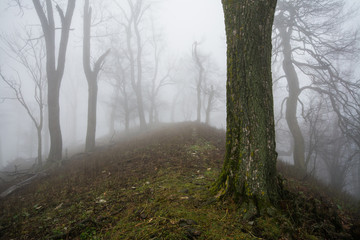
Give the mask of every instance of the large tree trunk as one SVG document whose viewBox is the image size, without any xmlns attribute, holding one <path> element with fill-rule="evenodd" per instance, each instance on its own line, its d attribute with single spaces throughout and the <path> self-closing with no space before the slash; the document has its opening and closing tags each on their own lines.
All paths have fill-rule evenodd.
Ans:
<svg viewBox="0 0 360 240">
<path fill-rule="evenodd" d="M 271 36 L 276 0 L 260 0 L 256 1 L 248 0 L 239 1 L 223 0 L 227 41 L 227 117 L 226 154 L 222 172 L 215 187 L 219 197 L 230 195 L 241 201 L 249 208 L 260 210 L 268 206 L 278 198 L 276 170 L 275 131 L 274 122 L 271 69 Z"/>
<path fill-rule="evenodd" d="M 294 149 L 293 153 L 294 163 L 295 167 L 305 172 L 306 171 L 305 158 L 305 145 L 304 140 L 297 118 L 297 113 L 298 99 L 300 92 L 299 84 L 299 80 L 292 61 L 291 47 L 290 42 L 291 30 L 290 28 L 287 30 L 279 26 L 280 36 L 282 40 L 283 52 L 284 57 L 282 66 L 288 83 L 289 95 L 286 104 L 286 120 L 290 131 L 293 137 L 293 143 Z"/>
</svg>

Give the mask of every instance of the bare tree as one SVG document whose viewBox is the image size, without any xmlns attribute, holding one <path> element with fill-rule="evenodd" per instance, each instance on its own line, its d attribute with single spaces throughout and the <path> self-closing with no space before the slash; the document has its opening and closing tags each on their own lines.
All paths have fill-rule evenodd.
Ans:
<svg viewBox="0 0 360 240">
<path fill-rule="evenodd" d="M 144 19 L 144 15 L 151 5 L 146 4 L 144 0 L 127 0 L 128 5 L 129 9 L 129 14 L 118 2 L 117 5 L 122 12 L 125 19 L 124 22 L 116 20 L 120 24 L 124 27 L 126 36 L 126 56 L 129 62 L 130 66 L 130 74 L 131 84 L 136 96 L 136 100 L 140 124 L 140 129 L 146 129 L 146 122 L 144 108 L 142 88 L 143 80 L 143 56 L 144 46 L 141 32 L 140 27 Z"/>
<path fill-rule="evenodd" d="M 202 94 L 202 86 L 204 79 L 204 72 L 205 70 L 203 64 L 204 66 L 204 61 L 203 57 L 201 57 L 198 51 L 198 45 L 199 43 L 195 41 L 193 44 L 192 49 L 192 56 L 196 66 L 196 68 L 198 72 L 196 77 L 195 78 L 196 83 L 197 103 L 197 116 L 196 120 L 197 122 L 201 122 L 201 110 L 202 102 L 201 104 Z"/>
<path fill-rule="evenodd" d="M 131 92 L 131 88 L 129 80 L 129 67 L 124 66 L 125 60 L 125 55 L 122 51 L 116 49 L 116 46 L 113 46 L 114 50 L 112 51 L 111 58 L 112 62 L 111 64 L 111 68 L 107 71 L 107 75 L 110 81 L 109 82 L 114 90 L 114 94 L 110 104 L 111 109 L 110 124 L 110 134 L 113 134 L 115 129 L 114 127 L 115 121 L 118 117 L 123 118 L 123 122 L 125 127 L 125 131 L 129 131 L 130 122 L 132 114 L 136 109 L 136 100 Z"/>
<path fill-rule="evenodd" d="M 90 151 L 94 150 L 95 146 L 96 130 L 96 119 L 98 84 L 98 75 L 101 69 L 103 64 L 106 57 L 109 53 L 110 49 L 103 53 L 97 60 L 94 64 L 92 69 L 90 62 L 90 51 L 91 29 L 91 25 L 92 9 L 89 5 L 89 0 L 85 0 L 84 9 L 84 24 L 83 28 L 84 32 L 83 41 L 83 64 L 84 70 L 88 84 L 88 114 L 87 131 L 85 147 L 85 151 Z"/>
<path fill-rule="evenodd" d="M 158 112 L 157 105 L 158 107 L 157 100 L 161 87 L 162 88 L 167 85 L 172 84 L 171 79 L 171 73 L 173 69 L 172 64 L 169 64 L 165 72 L 161 77 L 160 75 L 160 69 L 161 59 L 164 47 L 162 46 L 160 41 L 161 36 L 155 33 L 154 24 L 152 24 L 152 35 L 151 44 L 153 48 L 153 58 L 154 64 L 153 69 L 153 75 L 151 79 L 148 93 L 149 103 L 150 104 L 149 111 L 149 124 L 151 125 L 156 122 L 156 114 Z"/>
<path fill-rule="evenodd" d="M 52 0 L 46 0 L 44 5 L 40 3 L 40 0 L 32 0 L 34 6 L 40 21 L 45 40 L 46 52 L 46 69 L 48 84 L 48 114 L 50 138 L 51 143 L 48 161 L 53 162 L 58 161 L 62 159 L 62 137 L 60 123 L 60 114 L 59 99 L 60 87 L 65 67 L 65 61 L 70 29 L 71 22 L 75 6 L 75 0 L 68 0 L 67 8 L 65 14 L 59 5 L 55 5 L 61 21 L 61 30 L 58 54 L 56 54 L 56 29 L 54 17 L 53 4 Z"/>
<path fill-rule="evenodd" d="M 336 117 L 332 116 L 330 122 L 331 127 L 329 133 L 321 139 L 321 144 L 319 144 L 316 150 L 324 163 L 326 167 L 330 181 L 330 186 L 337 191 L 341 192 L 346 184 L 346 179 L 348 175 L 349 171 L 354 164 L 355 158 L 359 156 L 359 152 L 355 150 L 354 146 L 349 141 L 349 140 L 341 131 L 338 126 L 338 121 Z"/>
<path fill-rule="evenodd" d="M 12 80 L 4 75 L 0 70 L 0 76 L 2 80 L 11 90 L 15 96 L 15 98 L 25 110 L 36 128 L 37 136 L 37 163 L 40 167 L 42 164 L 42 134 L 44 114 L 45 97 L 46 77 L 44 71 L 44 66 L 45 52 L 43 42 L 40 40 L 31 40 L 31 33 L 27 33 L 27 38 L 23 40 L 20 45 L 16 40 L 3 37 L 2 42 L 7 46 L 8 50 L 6 53 L 14 60 L 21 65 L 26 72 L 26 77 L 31 79 L 34 87 L 33 94 L 34 101 L 35 101 L 37 110 L 33 109 L 30 102 L 25 97 L 22 90 L 23 82 L 22 78 L 17 70 L 15 70 L 17 76 L 17 80 Z"/>
<path fill-rule="evenodd" d="M 197 117 L 196 121 L 200 122 L 203 109 L 205 112 L 205 123 L 208 124 L 210 123 L 210 114 L 216 109 L 216 104 L 222 97 L 221 87 L 216 80 L 217 80 L 219 76 L 217 67 L 214 65 L 210 55 L 206 55 L 201 53 L 198 48 L 199 44 L 198 42 L 194 42 L 192 48 L 192 59 L 195 65 L 195 84 L 197 103 Z"/>
<path fill-rule="evenodd" d="M 346 95 L 354 96 L 354 84 L 349 81 L 345 80 L 346 76 L 342 75 L 339 69 L 335 67 L 334 60 L 340 56 L 344 61 L 352 59 L 356 50 L 354 46 L 355 35 L 340 30 L 342 24 L 347 18 L 343 13 L 344 2 L 341 0 L 302 0 L 288 1 L 282 0 L 278 2 L 274 26 L 274 52 L 277 57 L 282 55 L 282 67 L 284 75 L 279 78 L 286 78 L 289 94 L 285 100 L 286 106 L 285 115 L 288 126 L 294 141 L 294 149 L 293 153 L 294 163 L 297 168 L 306 171 L 305 152 L 305 144 L 304 137 L 297 118 L 298 110 L 298 103 L 301 102 L 301 94 L 306 90 L 312 90 L 330 98 L 333 103 L 332 106 L 336 112 L 339 103 L 344 108 L 356 109 L 353 104 L 358 105 L 354 99 L 350 100 Z M 299 78 L 299 73 L 305 74 L 311 83 L 310 85 L 302 86 Z M 343 110 L 343 114 L 339 111 L 339 120 L 347 110 Z M 340 126 L 344 122 L 341 119 Z"/>
<path fill-rule="evenodd" d="M 207 67 L 212 69 L 212 71 L 206 71 L 205 73 L 206 75 L 205 80 L 202 89 L 203 100 L 204 104 L 205 116 L 205 123 L 209 125 L 211 120 L 211 113 L 219 109 L 219 103 L 223 102 L 224 100 L 223 86 L 220 85 L 221 81 L 218 81 L 219 77 L 219 75 L 216 71 L 216 67 Z M 213 76 L 208 76 L 210 74 L 215 75 Z"/>
<path fill-rule="evenodd" d="M 323 100 L 317 101 L 316 96 L 314 96 L 310 101 L 309 105 L 310 105 L 304 117 L 306 122 L 304 124 L 307 129 L 307 139 L 305 139 L 305 154 L 306 152 L 305 164 L 310 175 L 316 175 L 317 166 L 318 158 L 319 158 L 317 149 L 321 143 L 321 139 L 323 139 L 326 133 L 327 129 L 327 124 L 322 117 L 325 113 L 324 112 L 324 105 L 325 105 Z"/>
</svg>

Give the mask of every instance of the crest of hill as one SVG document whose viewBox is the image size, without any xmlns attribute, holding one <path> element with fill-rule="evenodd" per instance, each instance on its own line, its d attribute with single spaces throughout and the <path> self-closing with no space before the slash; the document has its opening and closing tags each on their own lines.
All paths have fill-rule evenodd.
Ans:
<svg viewBox="0 0 360 240">
<path fill-rule="evenodd" d="M 240 213 L 235 203 L 228 201 L 224 203 L 215 200 L 209 189 L 221 170 L 225 152 L 225 131 L 194 122 L 164 124 L 159 127 L 121 137 L 109 144 L 99 147 L 93 152 L 76 154 L 64 161 L 61 166 L 49 170 L 47 175 L 16 191 L 0 201 L 0 239 L 16 238 L 21 239 L 63 239 L 72 238 L 89 239 L 93 237 L 112 239 L 151 239 L 151 235 L 162 239 L 220 239 L 225 233 L 230 240 L 234 236 L 244 236 L 238 239 L 276 239 L 287 235 L 289 239 L 358 239 L 360 226 L 359 221 L 348 212 L 354 213 L 356 209 L 343 210 L 344 202 L 338 195 L 330 194 L 327 188 L 313 178 L 297 179 L 294 168 L 279 161 L 278 165 L 279 173 L 283 175 L 284 191 L 283 200 L 278 203 L 282 213 L 263 217 L 245 222 L 239 220 Z M 229 232 L 224 232 L 223 228 L 228 228 Z M 110 237 L 104 234 L 110 232 Z"/>
</svg>

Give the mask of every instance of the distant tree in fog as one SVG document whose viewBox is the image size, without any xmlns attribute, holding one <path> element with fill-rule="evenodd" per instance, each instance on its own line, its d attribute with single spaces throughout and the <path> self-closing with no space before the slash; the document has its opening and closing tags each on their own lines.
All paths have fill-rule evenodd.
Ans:
<svg viewBox="0 0 360 240">
<path fill-rule="evenodd" d="M 360 156 L 359 151 L 353 141 L 344 134 L 338 126 L 339 122 L 337 116 L 334 112 L 329 112 L 330 106 L 325 100 L 322 100 L 317 103 L 311 103 L 311 106 L 306 114 L 305 118 L 308 129 L 309 140 L 307 144 L 307 154 L 306 163 L 309 170 L 309 165 L 313 166 L 313 171 L 317 171 L 319 177 L 324 178 L 329 177 L 329 184 L 335 191 L 342 191 L 348 182 L 346 182 L 350 175 L 350 169 L 356 165 L 356 158 Z M 323 172 L 315 168 L 321 168 L 325 170 L 326 177 Z"/>
<path fill-rule="evenodd" d="M 90 53 L 91 27 L 92 13 L 92 9 L 89 5 L 89 0 L 85 0 L 84 9 L 84 17 L 83 30 L 84 34 L 83 39 L 83 64 L 84 70 L 88 84 L 88 109 L 87 130 L 85 147 L 85 151 L 90 151 L 94 150 L 95 146 L 96 130 L 96 119 L 98 84 L 98 75 L 104 63 L 105 58 L 109 54 L 110 50 L 108 50 L 105 52 L 97 59 L 92 68 L 90 61 Z"/>
<path fill-rule="evenodd" d="M 210 115 L 216 108 L 216 103 L 222 99 L 222 88 L 220 85 L 218 70 L 213 64 L 212 60 L 210 55 L 205 55 L 199 51 L 199 43 L 194 41 L 192 48 L 192 59 L 194 63 L 195 68 L 194 75 L 195 79 L 196 99 L 197 99 L 196 110 L 197 116 L 196 121 L 201 122 L 201 114 L 204 109 L 205 113 L 205 123 L 208 124 L 210 123 Z"/>
<path fill-rule="evenodd" d="M 110 122 L 109 127 L 110 135 L 114 134 L 115 130 L 115 123 L 121 119 L 125 127 L 125 131 L 129 130 L 132 113 L 136 110 L 136 98 L 133 93 L 130 80 L 129 66 L 124 65 L 128 62 L 124 59 L 126 58 L 124 52 L 121 50 L 115 48 L 119 47 L 115 45 L 111 55 L 109 55 L 110 59 L 109 69 L 106 71 L 107 77 L 113 89 L 113 95 L 110 104 L 111 111 L 110 116 Z M 115 39 L 114 43 L 121 40 Z"/>
<path fill-rule="evenodd" d="M 4 165 L 4 162 L 2 152 L 3 154 L 2 149 L 2 140 L 0 135 L 0 167 L 1 169 Z"/>
<path fill-rule="evenodd" d="M 211 70 L 205 72 L 206 75 L 205 80 L 202 89 L 203 100 L 204 104 L 205 116 L 205 124 L 206 124 L 210 125 L 211 119 L 211 113 L 215 111 L 219 108 L 220 103 L 224 102 L 224 96 L 222 82 L 221 80 L 223 79 L 218 73 L 218 71 L 215 66 L 208 66 L 213 71 L 209 71 Z M 212 75 L 214 76 L 209 76 Z"/>
<path fill-rule="evenodd" d="M 45 47 L 42 41 L 38 39 L 33 39 L 31 33 L 27 33 L 27 37 L 20 42 L 20 43 L 14 39 L 12 39 L 3 36 L 1 40 L 6 47 L 5 53 L 16 62 L 20 64 L 21 69 L 17 70 L 14 69 L 17 76 L 15 81 L 14 77 L 8 77 L 0 70 L 0 75 L 1 79 L 10 89 L 13 93 L 15 97 L 10 99 L 16 99 L 25 110 L 36 128 L 37 134 L 37 163 L 40 167 L 42 164 L 42 132 L 44 121 L 44 107 L 46 103 L 45 99 L 46 95 L 46 76 L 44 70 L 45 66 L 44 62 L 45 58 Z M 34 101 L 29 101 L 23 93 L 24 83 L 24 77 L 28 80 L 32 81 L 33 87 L 34 87 L 32 92 Z M 26 74 L 25 76 L 20 75 L 21 70 L 25 70 Z M 36 108 L 33 107 L 33 102 L 36 102 Z M 18 35 L 17 39 L 21 39 Z"/>
<path fill-rule="evenodd" d="M 197 122 L 201 122 L 201 112 L 202 100 L 201 102 L 202 96 L 202 87 L 205 75 L 204 72 L 205 71 L 204 66 L 204 57 L 199 54 L 198 47 L 199 43 L 195 41 L 193 44 L 192 49 L 192 55 L 197 71 L 197 73 L 195 77 L 196 86 L 197 102 L 197 116 L 196 120 Z"/>
<path fill-rule="evenodd" d="M 204 92 L 207 97 L 207 101 L 205 109 L 205 123 L 209 125 L 210 123 L 210 113 L 214 110 L 215 94 L 216 93 L 213 85 L 212 85 L 208 88 L 206 88 L 206 90 Z"/>
<path fill-rule="evenodd" d="M 116 2 L 119 9 L 120 9 L 125 20 L 124 21 L 120 21 L 115 18 L 118 24 L 124 27 L 125 32 L 126 44 L 126 56 L 130 66 L 130 75 L 131 85 L 133 89 L 136 96 L 137 107 L 141 129 L 146 129 L 146 123 L 144 107 L 143 94 L 143 67 L 144 45 L 143 38 L 141 30 L 141 25 L 144 20 L 144 16 L 145 12 L 149 9 L 150 5 L 146 4 L 146 1 L 142 0 L 127 0 L 127 4 L 129 9 L 129 12 L 126 11 L 123 6 Z"/>
<path fill-rule="evenodd" d="M 293 153 L 294 163 L 297 168 L 306 171 L 305 143 L 304 136 L 298 121 L 298 104 L 301 100 L 301 94 L 306 91 L 314 91 L 329 99 L 333 109 L 338 115 L 340 128 L 350 136 L 353 134 L 350 122 L 360 127 L 359 120 L 359 101 L 357 97 L 359 84 L 349 80 L 350 76 L 340 70 L 344 69 L 336 66 L 336 59 L 340 59 L 345 64 L 353 59 L 357 51 L 354 44 L 356 37 L 353 33 L 341 31 L 341 26 L 349 17 L 343 12 L 344 0 L 297 0 L 291 1 L 279 0 L 274 23 L 273 37 L 275 60 L 281 62 L 283 74 L 276 80 L 287 79 L 288 95 L 284 100 L 282 105 L 285 105 L 285 118 L 293 139 Z M 310 84 L 302 87 L 300 79 L 304 75 Z M 356 137 L 352 137 L 355 142 Z"/>
<path fill-rule="evenodd" d="M 317 150 L 318 154 L 326 167 L 330 181 L 330 185 L 334 190 L 338 191 L 342 191 L 346 184 L 346 179 L 351 168 L 354 164 L 354 158 L 360 156 L 354 150 L 354 146 L 349 140 L 341 131 L 338 126 L 338 120 L 336 117 L 331 119 L 330 126 L 331 126 L 326 136 L 324 136 L 322 144 L 319 144 Z"/>
<path fill-rule="evenodd" d="M 161 44 L 161 35 L 156 34 L 153 23 L 152 25 L 152 32 L 151 45 L 153 48 L 153 59 L 152 76 L 150 81 L 147 94 L 148 96 L 150 106 L 149 107 L 149 124 L 152 125 L 158 121 L 158 99 L 159 93 L 162 88 L 167 85 L 172 84 L 171 78 L 171 74 L 173 70 L 174 66 L 169 62 L 164 73 L 160 75 L 161 66 L 161 62 L 163 55 L 164 48 Z"/>
</svg>

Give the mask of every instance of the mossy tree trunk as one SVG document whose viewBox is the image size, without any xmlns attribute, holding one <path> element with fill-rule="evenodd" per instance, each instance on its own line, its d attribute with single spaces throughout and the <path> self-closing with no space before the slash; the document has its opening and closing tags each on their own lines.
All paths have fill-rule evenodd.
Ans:
<svg viewBox="0 0 360 240">
<path fill-rule="evenodd" d="M 218 197 L 231 196 L 237 200 L 255 207 L 260 211 L 277 199 L 278 192 L 277 188 L 275 138 L 271 67 L 271 54 L 272 50 L 271 37 L 276 0 L 244 0 L 240 1 L 222 0 L 223 6 L 227 40 L 227 118 L 226 151 L 225 160 L 222 172 L 215 186 Z"/>
</svg>

